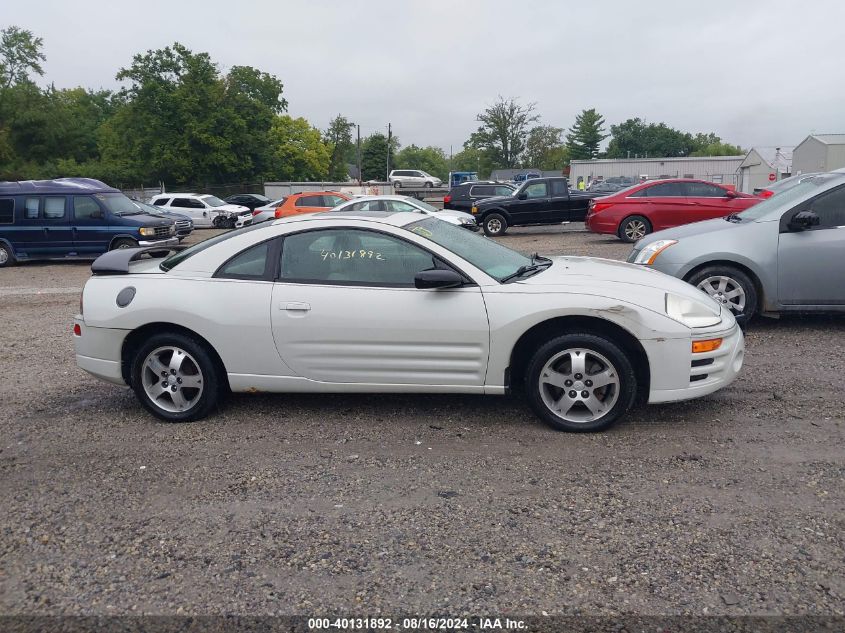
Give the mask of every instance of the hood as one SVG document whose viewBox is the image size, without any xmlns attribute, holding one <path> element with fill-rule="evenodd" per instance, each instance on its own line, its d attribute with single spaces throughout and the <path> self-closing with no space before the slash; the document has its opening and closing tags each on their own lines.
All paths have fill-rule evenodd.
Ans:
<svg viewBox="0 0 845 633">
<path fill-rule="evenodd" d="M 117 216 L 124 222 L 128 221 L 139 226 L 144 226 L 148 227 L 153 226 L 171 226 L 173 223 L 173 218 L 169 218 L 161 215 L 145 212 L 136 214 Z"/>
<path fill-rule="evenodd" d="M 735 230 L 756 224 L 756 221 L 734 222 L 728 221 L 723 218 L 717 218 L 683 225 L 649 234 L 634 245 L 634 249 L 640 250 L 645 246 L 655 241 L 665 239 L 678 239 Z"/>
<path fill-rule="evenodd" d="M 154 213 L 150 212 L 147 214 L 157 217 L 174 220 L 191 220 L 190 216 L 183 214 L 175 212 L 164 210 L 159 210 Z"/>
<path fill-rule="evenodd" d="M 234 213 L 241 213 L 245 211 L 249 211 L 249 208 L 244 206 L 232 204 L 226 204 L 218 207 L 214 207 L 209 210 L 217 212 Z"/>
<path fill-rule="evenodd" d="M 551 258 L 553 264 L 543 272 L 514 283 L 531 292 L 572 292 L 613 297 L 662 313 L 665 309 L 665 293 L 669 292 L 676 295 L 710 305 L 720 312 L 720 306 L 707 295 L 693 286 L 679 279 L 647 267 L 601 258 L 565 256 Z"/>
<path fill-rule="evenodd" d="M 470 219 L 475 221 L 475 217 L 471 214 L 465 212 L 454 210 L 444 209 L 437 212 L 436 215 L 441 216 L 445 216 L 463 219 Z"/>
</svg>

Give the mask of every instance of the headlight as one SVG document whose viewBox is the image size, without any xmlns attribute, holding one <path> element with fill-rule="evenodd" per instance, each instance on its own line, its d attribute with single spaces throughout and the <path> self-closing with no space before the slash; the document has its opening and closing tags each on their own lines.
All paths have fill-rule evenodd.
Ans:
<svg viewBox="0 0 845 633">
<path fill-rule="evenodd" d="M 634 263 L 639 264 L 651 265 L 660 254 L 666 249 L 677 243 L 677 240 L 658 240 L 649 244 L 640 251 L 635 260 Z"/>
<path fill-rule="evenodd" d="M 145 236 L 154 236 L 155 234 L 155 228 L 153 227 L 141 227 L 139 230 L 140 235 Z"/>
<path fill-rule="evenodd" d="M 474 219 L 470 218 L 459 218 L 459 223 L 462 225 L 471 225 L 476 223 Z"/>
<path fill-rule="evenodd" d="M 709 303 L 668 293 L 665 294 L 665 311 L 669 317 L 691 328 L 707 327 L 719 324 L 721 320 L 721 309 L 717 303 L 711 299 Z"/>
</svg>

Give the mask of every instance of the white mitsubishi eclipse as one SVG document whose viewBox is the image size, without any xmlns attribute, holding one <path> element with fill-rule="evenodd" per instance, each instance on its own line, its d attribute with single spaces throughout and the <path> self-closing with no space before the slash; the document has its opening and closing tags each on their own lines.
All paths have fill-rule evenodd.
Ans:
<svg viewBox="0 0 845 633">
<path fill-rule="evenodd" d="M 415 213 L 328 213 L 288 218 L 229 232 L 169 255 L 155 248 L 115 250 L 96 259 L 83 292 L 83 311 L 75 320 L 74 335 L 78 366 L 101 379 L 131 386 L 145 408 L 166 421 L 191 421 L 212 413 L 226 389 L 237 392 L 390 392 L 504 394 L 513 389 L 524 392 L 537 415 L 558 430 L 596 431 L 616 421 L 636 402 L 660 403 L 707 395 L 730 383 L 741 369 L 745 340 L 732 315 L 695 287 L 664 274 L 625 263 L 586 257 L 526 257 L 496 242 L 436 218 Z"/>
</svg>

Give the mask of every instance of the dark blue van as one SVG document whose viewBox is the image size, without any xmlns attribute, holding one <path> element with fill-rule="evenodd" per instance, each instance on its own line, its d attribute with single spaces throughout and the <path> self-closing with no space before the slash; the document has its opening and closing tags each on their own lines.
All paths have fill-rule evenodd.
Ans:
<svg viewBox="0 0 845 633">
<path fill-rule="evenodd" d="M 167 246 L 179 244 L 173 220 L 147 213 L 121 192 L 99 181 L 85 178 L 63 178 L 54 180 L 10 182 L 0 182 L 0 267 L 7 266 L 19 260 L 93 258 L 111 249 L 158 245 Z"/>
</svg>

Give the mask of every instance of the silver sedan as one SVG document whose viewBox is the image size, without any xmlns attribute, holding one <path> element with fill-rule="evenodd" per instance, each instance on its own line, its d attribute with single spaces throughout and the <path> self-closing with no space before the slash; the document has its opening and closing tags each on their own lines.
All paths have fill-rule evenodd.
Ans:
<svg viewBox="0 0 845 633">
<path fill-rule="evenodd" d="M 363 196 L 354 198 L 333 208 L 332 212 L 350 211 L 359 213 L 364 212 L 412 212 L 435 216 L 452 224 L 475 231 L 479 229 L 475 219 L 471 214 L 455 210 L 439 209 L 427 203 L 408 196 L 392 195 L 385 196 Z"/>
<path fill-rule="evenodd" d="M 722 305 L 731 309 L 739 322 L 748 321 L 755 313 L 774 314 L 790 312 L 845 312 L 845 174 L 831 173 L 815 176 L 742 212 L 718 219 L 709 220 L 654 233 L 636 243 L 628 258 L 629 262 L 645 265 L 689 282 L 707 293 Z"/>
</svg>

